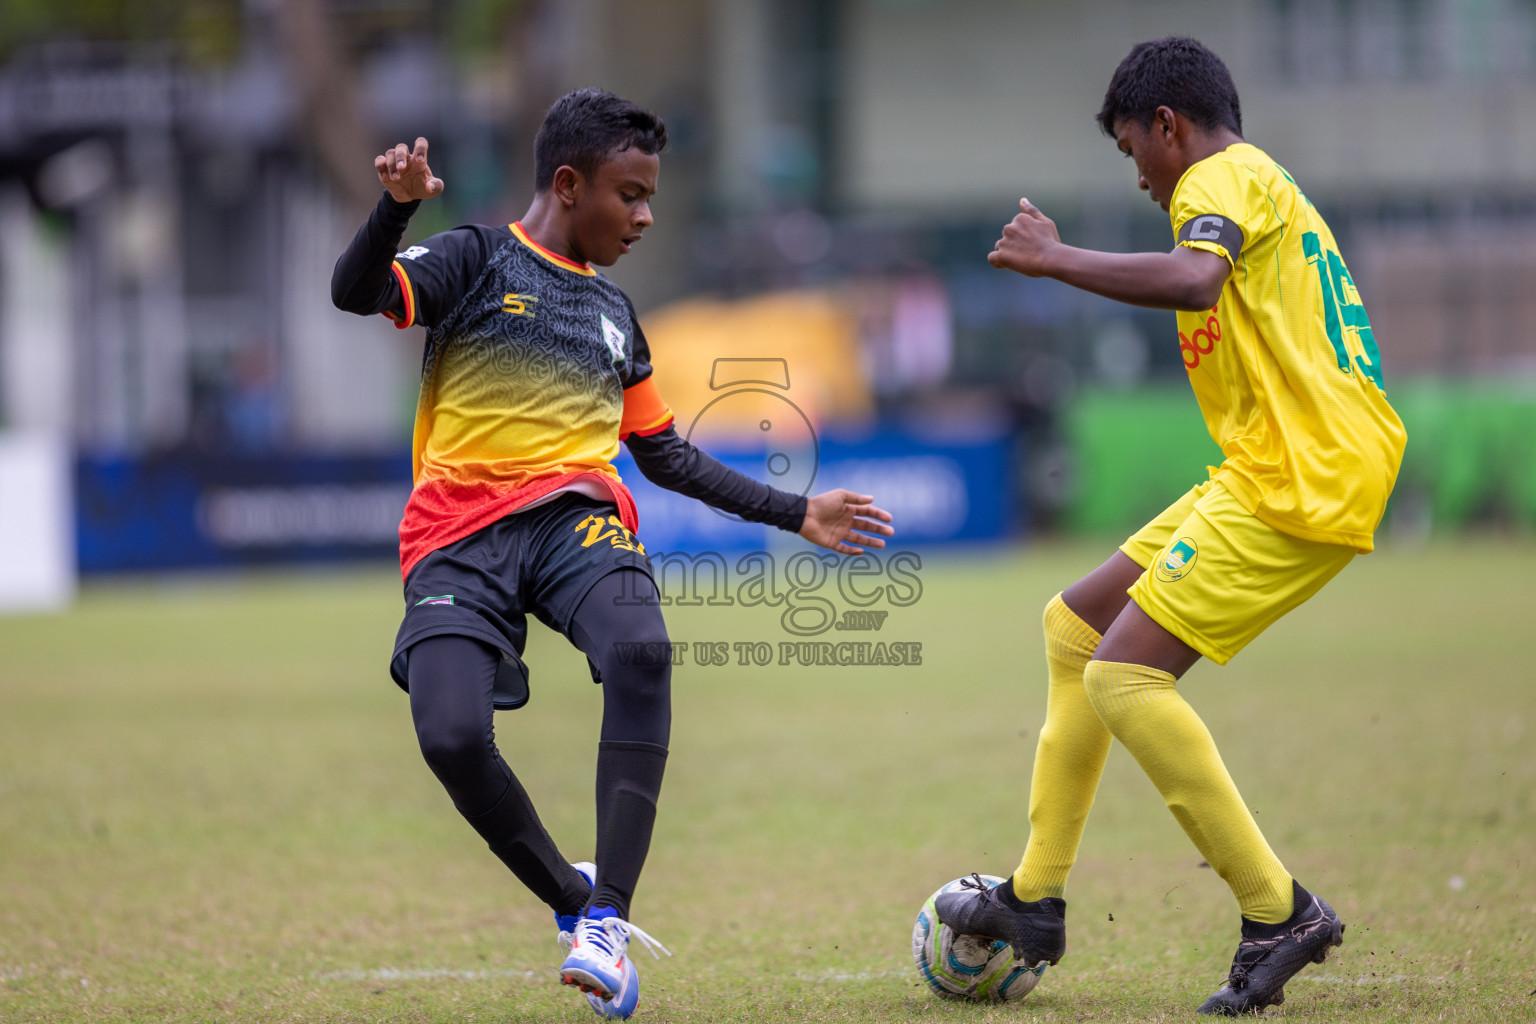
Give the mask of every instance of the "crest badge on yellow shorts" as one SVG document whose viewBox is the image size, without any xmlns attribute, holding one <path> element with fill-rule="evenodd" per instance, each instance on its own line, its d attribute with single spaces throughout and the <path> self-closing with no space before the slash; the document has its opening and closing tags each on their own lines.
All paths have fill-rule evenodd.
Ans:
<svg viewBox="0 0 1536 1024">
<path fill-rule="evenodd" d="M 1161 581 L 1174 582 L 1189 574 L 1193 569 L 1198 556 L 1197 544 L 1191 538 L 1179 538 L 1164 552 L 1160 554 L 1155 566 L 1156 575 Z"/>
</svg>

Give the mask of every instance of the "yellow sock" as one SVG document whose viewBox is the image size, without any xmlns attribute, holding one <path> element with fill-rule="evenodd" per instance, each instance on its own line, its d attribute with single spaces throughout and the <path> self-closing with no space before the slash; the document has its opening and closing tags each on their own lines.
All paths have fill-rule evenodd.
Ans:
<svg viewBox="0 0 1536 1024">
<path fill-rule="evenodd" d="M 1216 873 L 1229 884 L 1245 918 L 1271 925 L 1285 921 L 1293 911 L 1292 879 L 1269 847 L 1225 767 L 1209 731 L 1191 706 L 1177 693 L 1175 677 L 1168 673 L 1134 664 L 1093 661 L 1084 673 L 1086 693 L 1106 726 L 1132 754 L 1164 798 L 1171 812 Z"/>
<path fill-rule="evenodd" d="M 1032 776 L 1029 813 L 1031 829 L 1026 850 L 1013 879 L 1015 895 L 1028 902 L 1048 896 L 1062 896 L 1097 789 L 1112 738 L 1089 701 L 1083 683 L 1083 672 L 1101 636 L 1071 611 L 1058 595 L 1047 606 L 1044 617 L 1049 679 L 1047 716 L 1038 741 Z"/>
</svg>

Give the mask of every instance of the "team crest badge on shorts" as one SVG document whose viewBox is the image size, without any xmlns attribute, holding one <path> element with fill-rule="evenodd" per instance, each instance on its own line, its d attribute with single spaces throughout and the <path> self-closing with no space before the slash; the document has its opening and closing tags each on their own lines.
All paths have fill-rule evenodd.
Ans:
<svg viewBox="0 0 1536 1024">
<path fill-rule="evenodd" d="M 1160 555 L 1155 567 L 1156 577 L 1165 582 L 1177 582 L 1192 571 L 1198 556 L 1198 549 L 1195 541 L 1189 538 L 1180 538 L 1164 553 Z"/>
</svg>

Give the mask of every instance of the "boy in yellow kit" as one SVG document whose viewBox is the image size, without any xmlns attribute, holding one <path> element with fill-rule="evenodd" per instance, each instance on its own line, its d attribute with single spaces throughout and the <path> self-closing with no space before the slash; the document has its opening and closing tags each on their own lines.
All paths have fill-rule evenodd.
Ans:
<svg viewBox="0 0 1536 1024">
<path fill-rule="evenodd" d="M 1049 602 L 1044 619 L 1049 672 L 1048 705 L 1032 774 L 1029 845 L 1010 882 L 939 897 L 938 917 L 957 931 L 1006 939 L 1023 962 L 1058 961 L 1065 949 L 1065 886 L 1113 737 L 1132 753 L 1200 852 L 1232 890 L 1242 914 L 1242 938 L 1226 983 L 1199 1008 L 1202 1013 L 1258 1012 L 1282 1001 L 1285 981 L 1341 943 L 1344 925 L 1328 905 L 1295 882 L 1269 847 L 1229 776 L 1207 728 L 1176 690 L 1176 680 L 1202 656 L 1223 665 L 1280 617 L 1312 596 L 1359 552 L 1368 552 L 1400 465 L 1406 434 L 1383 391 L 1379 352 L 1357 291 L 1326 224 L 1284 169 L 1242 138 L 1239 98 L 1221 59 L 1193 39 L 1169 38 L 1137 45 L 1115 71 L 1097 121 L 1135 163 L 1140 188 L 1169 213 L 1176 244 L 1170 253 L 1109 254 L 1065 246 L 1051 221 L 1025 199 L 988 259 L 994 266 L 1058 280 L 1130 304 L 1178 310 L 1179 349 L 1208 428 L 1225 455 L 1221 466 L 1125 543 L 1109 560 Z"/>
</svg>

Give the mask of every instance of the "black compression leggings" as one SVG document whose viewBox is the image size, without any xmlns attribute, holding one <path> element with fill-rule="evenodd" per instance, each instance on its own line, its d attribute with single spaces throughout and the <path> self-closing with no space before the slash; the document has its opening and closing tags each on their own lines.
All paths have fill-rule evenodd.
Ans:
<svg viewBox="0 0 1536 1024">
<path fill-rule="evenodd" d="M 492 690 L 500 654 L 481 641 L 450 635 L 427 638 L 410 648 L 408 674 L 412 715 L 423 755 L 461 813 L 522 882 L 559 914 L 579 913 L 585 906 L 612 907 L 624 919 L 648 850 L 665 762 L 670 726 L 670 658 L 619 657 L 622 644 L 660 645 L 627 650 L 666 651 L 667 636 L 658 603 L 633 604 L 633 594 L 656 594 L 650 578 L 634 569 L 620 569 L 599 580 L 579 606 L 568 629 L 570 638 L 596 666 L 603 684 L 604 708 L 597 771 L 597 885 L 594 891 L 566 861 L 540 822 L 529 797 L 498 751 L 494 736 Z"/>
</svg>

